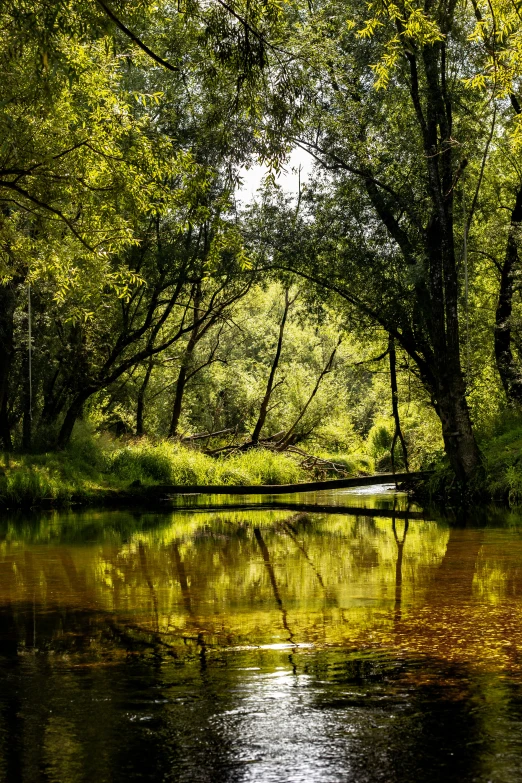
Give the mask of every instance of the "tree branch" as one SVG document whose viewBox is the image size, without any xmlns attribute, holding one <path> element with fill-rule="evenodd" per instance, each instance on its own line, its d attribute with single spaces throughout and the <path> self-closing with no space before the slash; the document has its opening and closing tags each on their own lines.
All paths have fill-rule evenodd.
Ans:
<svg viewBox="0 0 522 783">
<path fill-rule="evenodd" d="M 160 65 L 169 70 L 176 73 L 180 71 L 179 67 L 173 65 L 159 56 L 154 52 L 133 33 L 126 27 L 123 23 L 105 3 L 103 0 L 96 0 L 98 4 L 104 12 L 125 35 L 129 38 L 151 58 Z"/>
</svg>

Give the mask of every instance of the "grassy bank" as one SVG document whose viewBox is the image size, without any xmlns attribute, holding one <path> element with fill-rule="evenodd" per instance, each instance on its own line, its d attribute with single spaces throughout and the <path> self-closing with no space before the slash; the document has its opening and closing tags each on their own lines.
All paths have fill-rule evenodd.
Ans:
<svg viewBox="0 0 522 783">
<path fill-rule="evenodd" d="M 0 508 L 26 508 L 42 505 L 65 506 L 71 503 L 101 503 L 145 495 L 147 487 L 164 484 L 180 486 L 199 485 L 228 485 L 232 486 L 289 484 L 341 476 L 319 466 L 315 468 L 302 455 L 289 453 L 281 454 L 261 448 L 215 457 L 172 441 L 122 440 L 104 435 L 95 436 L 86 433 L 75 439 L 69 448 L 61 452 L 4 456 L 3 467 L 0 471 Z M 469 493 L 514 505 L 522 504 L 522 417 L 508 413 L 487 432 L 479 433 L 480 446 L 485 459 L 486 477 Z M 331 460 L 348 475 L 358 475 L 389 470 L 385 446 L 369 438 L 361 453 L 319 452 L 323 460 Z M 445 458 L 441 456 L 437 459 L 432 477 L 420 487 L 418 494 L 420 499 L 441 500 L 461 499 L 461 494 Z M 421 468 L 434 466 L 427 460 Z"/>
<path fill-rule="evenodd" d="M 490 436 L 484 439 L 481 444 L 485 460 L 488 492 L 493 498 L 506 501 L 511 505 L 519 505 L 522 501 L 522 418 L 510 416 L 504 419 Z"/>
<path fill-rule="evenodd" d="M 299 457 L 258 449 L 220 458 L 216 458 L 171 442 L 153 443 L 145 440 L 123 443 L 106 438 L 86 438 L 75 442 L 66 451 L 32 455 L 11 455 L 5 462 L 0 481 L 0 508 L 10 508 L 49 504 L 60 506 L 73 502 L 80 503 L 99 502 L 118 493 L 139 495 L 140 491 L 148 486 L 166 484 L 182 486 L 199 484 L 250 485 L 295 483 L 312 479 L 311 473 L 301 468 Z"/>
</svg>

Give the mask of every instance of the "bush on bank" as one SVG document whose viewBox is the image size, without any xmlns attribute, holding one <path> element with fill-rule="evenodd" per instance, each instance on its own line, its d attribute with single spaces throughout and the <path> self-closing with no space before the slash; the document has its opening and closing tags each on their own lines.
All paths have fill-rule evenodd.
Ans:
<svg viewBox="0 0 522 783">
<path fill-rule="evenodd" d="M 522 421 L 518 416 L 510 415 L 505 417 L 488 440 L 483 445 L 486 466 L 488 489 L 493 497 L 507 501 L 511 505 L 517 505 L 522 503 Z"/>
<path fill-rule="evenodd" d="M 469 499 L 475 501 L 482 497 L 514 506 L 522 504 L 522 417 L 517 411 L 507 410 L 494 421 L 487 430 L 480 432 L 478 438 L 484 461 L 484 475 L 472 486 L 468 488 Z M 443 452 L 439 452 L 434 457 L 431 463 L 424 466 L 432 468 L 432 475 L 417 489 L 420 497 L 436 500 L 461 500 L 461 490 Z"/>
</svg>

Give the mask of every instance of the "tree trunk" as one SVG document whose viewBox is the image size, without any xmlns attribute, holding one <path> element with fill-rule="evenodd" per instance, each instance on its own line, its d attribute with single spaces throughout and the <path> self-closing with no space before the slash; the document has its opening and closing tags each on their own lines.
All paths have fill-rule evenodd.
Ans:
<svg viewBox="0 0 522 783">
<path fill-rule="evenodd" d="M 512 211 L 506 250 L 504 261 L 501 271 L 500 285 L 495 319 L 494 340 L 496 364 L 506 396 L 508 403 L 518 406 L 522 406 L 522 371 L 515 360 L 511 347 L 511 321 L 513 293 L 515 278 L 519 272 L 518 235 L 520 231 L 522 222 L 522 186 L 517 193 L 515 205 Z"/>
<path fill-rule="evenodd" d="M 168 437 L 171 438 L 176 436 L 182 409 L 182 403 L 186 384 L 187 368 L 185 361 L 190 359 L 193 349 L 189 352 L 189 348 L 187 348 L 184 359 L 179 371 L 176 387 L 175 397 L 173 406 L 171 422 L 169 430 Z"/>
<path fill-rule="evenodd" d="M 419 360 L 418 345 L 409 353 L 418 365 L 424 385 L 431 394 L 436 412 L 441 422 L 445 450 L 460 485 L 479 482 L 483 471 L 482 457 L 474 436 L 469 410 L 466 399 L 466 386 L 460 360 L 460 336 L 458 312 L 459 291 L 454 251 L 452 244 L 452 231 L 443 231 L 436 216 L 430 223 L 427 233 L 428 265 L 428 299 L 423 301 L 421 292 L 417 292 L 419 304 L 424 310 L 425 326 L 428 339 L 422 346 L 423 357 Z M 409 346 L 403 344 L 407 351 Z"/>
<path fill-rule="evenodd" d="M 461 485 L 478 480 L 483 468 L 482 458 L 475 440 L 465 395 L 466 389 L 460 361 L 459 299 L 460 287 L 455 253 L 453 199 L 455 183 L 467 164 L 464 158 L 456 168 L 453 161 L 451 105 L 446 90 L 444 63 L 441 53 L 444 44 L 423 47 L 422 54 L 428 86 L 424 109 L 418 91 L 416 57 L 408 55 L 412 71 L 412 97 L 422 132 L 427 170 L 428 192 L 431 208 L 423 239 L 424 255 L 422 272 L 416 280 L 412 323 L 397 329 L 397 324 L 392 322 L 389 331 L 393 333 L 418 366 L 422 380 L 432 396 L 436 411 L 441 421 L 445 448 L 451 465 Z M 401 249 L 406 263 L 416 265 L 413 245 L 403 231 L 382 195 L 366 187 L 375 209 Z"/>
<path fill-rule="evenodd" d="M 8 398 L 6 394 L 2 400 L 2 406 L 0 409 L 0 441 L 2 444 L 3 448 L 7 453 L 12 450 L 12 443 L 11 432 L 8 413 Z"/>
<path fill-rule="evenodd" d="M 22 375 L 22 400 L 23 408 L 22 431 L 22 450 L 26 452 L 30 451 L 32 444 L 32 376 L 31 359 L 28 350 L 24 347 L 24 351 L 22 365 L 23 370 Z"/>
<path fill-rule="evenodd" d="M 73 400 L 67 411 L 59 433 L 56 444 L 58 449 L 63 449 L 67 447 L 70 441 L 75 423 L 82 413 L 83 406 L 86 401 L 96 390 L 87 390 L 76 396 Z"/>
<path fill-rule="evenodd" d="M 26 403 L 23 415 L 22 434 L 22 449 L 26 452 L 30 451 L 32 443 L 32 419 L 31 412 Z"/>
<path fill-rule="evenodd" d="M 44 425 L 50 425 L 54 424 L 61 413 L 64 407 L 66 399 L 63 384 L 57 389 L 57 382 L 62 368 L 58 366 L 52 375 L 44 382 L 43 393 L 43 402 L 40 417 L 40 423 Z"/>
<path fill-rule="evenodd" d="M 12 443 L 8 413 L 9 384 L 14 353 L 14 314 L 16 306 L 16 297 L 15 284 L 11 282 L 0 287 L 0 441 L 6 451 L 12 450 Z"/>
<path fill-rule="evenodd" d="M 392 398 L 392 410 L 394 421 L 394 433 L 391 446 L 391 454 L 392 472 L 395 473 L 395 447 L 398 438 L 400 442 L 403 454 L 404 464 L 406 471 L 409 472 L 407 447 L 402 431 L 400 423 L 400 419 L 398 405 L 398 390 L 396 370 L 396 354 L 394 338 L 390 334 L 388 348 L 390 372 L 390 378 Z"/>
<path fill-rule="evenodd" d="M 139 389 L 137 399 L 136 422 L 136 434 L 139 438 L 144 435 L 144 408 L 145 396 L 153 367 L 153 363 L 152 358 L 150 358 L 143 381 Z"/>
<path fill-rule="evenodd" d="M 460 361 L 459 299 L 460 287 L 456 258 L 454 232 L 454 198 L 455 186 L 468 163 L 464 157 L 457 161 L 452 134 L 453 118 L 452 95 L 448 89 L 447 70 L 447 45 L 445 40 L 422 46 L 419 62 L 416 55 L 407 54 L 412 80 L 410 87 L 413 105 L 422 135 L 428 180 L 428 192 L 431 203 L 430 216 L 424 234 L 425 262 L 425 278 L 422 286 L 417 288 L 418 305 L 422 308 L 428 343 L 424 356 L 433 380 L 433 396 L 436 410 L 440 418 L 446 452 L 458 480 L 463 485 L 478 482 L 483 469 L 482 458 L 475 439 L 465 395 L 466 388 Z M 417 66 L 420 61 L 423 66 L 426 83 L 424 106 L 417 77 Z M 451 14 L 446 21 L 449 30 L 453 21 Z"/>
<path fill-rule="evenodd" d="M 435 402 L 435 408 L 442 425 L 442 431 L 446 454 L 459 482 L 464 485 L 474 480 L 479 482 L 483 469 L 482 457 L 474 436 L 468 407 L 465 395 L 465 385 L 462 374 L 448 372 L 439 387 Z"/>
<path fill-rule="evenodd" d="M 289 309 L 294 300 L 290 301 L 287 288 L 285 292 L 285 304 L 282 319 L 280 325 L 277 345 L 269 376 L 265 393 L 261 404 L 258 418 L 251 437 L 251 442 L 254 446 L 258 444 L 260 434 L 266 420 L 269 404 L 274 385 L 274 379 L 279 363 L 282 347 L 284 332 Z"/>
<path fill-rule="evenodd" d="M 199 281 L 195 289 L 194 301 L 194 325 L 188 341 L 179 372 L 177 381 L 171 421 L 168 438 L 176 437 L 182 409 L 182 403 L 187 381 L 187 374 L 199 336 L 200 327 L 201 325 L 197 323 L 200 317 L 200 307 L 202 296 L 201 285 Z"/>
</svg>

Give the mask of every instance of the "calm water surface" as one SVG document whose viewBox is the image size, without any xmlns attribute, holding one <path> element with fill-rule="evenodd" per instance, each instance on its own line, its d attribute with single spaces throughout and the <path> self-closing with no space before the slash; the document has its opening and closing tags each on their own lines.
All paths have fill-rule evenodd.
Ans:
<svg viewBox="0 0 522 783">
<path fill-rule="evenodd" d="M 300 782 L 522 781 L 522 515 L 492 510 L 472 513 L 467 520 L 440 521 L 396 498 L 394 512 L 391 496 L 347 492 L 282 500 L 277 508 L 232 507 L 239 499 L 221 499 L 221 509 L 199 509 L 191 498 L 179 502 L 191 507 L 158 514 L 122 512 L 44 513 L 0 517 L 0 783 L 105 781 Z"/>
</svg>

